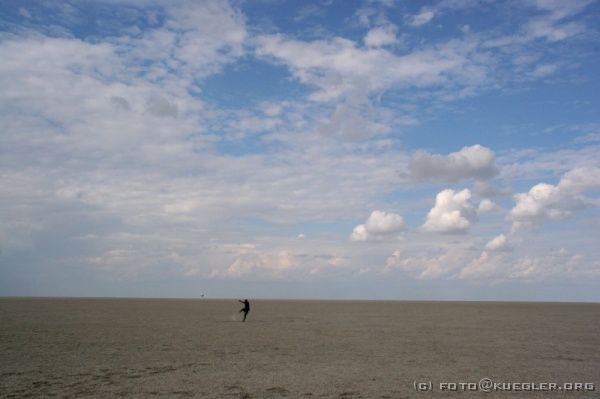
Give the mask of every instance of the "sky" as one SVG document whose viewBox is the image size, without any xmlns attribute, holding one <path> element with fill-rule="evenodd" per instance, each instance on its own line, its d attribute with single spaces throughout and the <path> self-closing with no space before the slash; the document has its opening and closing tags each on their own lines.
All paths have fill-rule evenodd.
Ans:
<svg viewBox="0 0 600 399">
<path fill-rule="evenodd" d="M 1 1 L 0 10 L 0 296 L 86 296 L 254 298 L 552 301 L 600 301 L 600 3 L 592 0 L 289 1 L 283 0 L 214 1 L 107 0 L 89 1 Z"/>
</svg>

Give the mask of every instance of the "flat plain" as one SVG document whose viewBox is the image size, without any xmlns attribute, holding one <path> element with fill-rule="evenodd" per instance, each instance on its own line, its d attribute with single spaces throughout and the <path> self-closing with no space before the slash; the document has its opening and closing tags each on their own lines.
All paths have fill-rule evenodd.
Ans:
<svg viewBox="0 0 600 399">
<path fill-rule="evenodd" d="M 93 299 L 0 298 L 0 397 L 154 397 L 243 398 L 472 398 L 583 398 L 600 397 L 600 304 L 548 303 L 252 300 L 247 322 L 241 323 L 238 311 L 241 306 L 236 300 Z M 485 377 L 497 382 L 536 383 L 595 383 L 595 391 L 582 392 L 500 391 L 440 391 L 439 383 L 475 383 Z M 416 392 L 415 381 L 431 385 L 433 392 Z"/>
</svg>

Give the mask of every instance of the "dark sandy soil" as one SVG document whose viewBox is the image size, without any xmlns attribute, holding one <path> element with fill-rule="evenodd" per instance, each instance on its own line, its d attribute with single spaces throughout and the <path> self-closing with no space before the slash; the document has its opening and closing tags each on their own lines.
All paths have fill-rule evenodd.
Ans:
<svg viewBox="0 0 600 399">
<path fill-rule="evenodd" d="M 513 398 L 600 398 L 600 304 L 336 301 L 251 301 L 252 309 L 246 323 L 240 322 L 236 312 L 242 305 L 233 300 L 62 299 L 0 299 L 0 397 L 107 397 L 290 398 Z M 597 388 L 591 392 L 441 392 L 438 385 L 443 382 L 476 382 L 485 377 L 500 382 L 529 383 L 594 383 Z M 432 385 L 433 392 L 415 392 L 415 381 Z"/>
</svg>

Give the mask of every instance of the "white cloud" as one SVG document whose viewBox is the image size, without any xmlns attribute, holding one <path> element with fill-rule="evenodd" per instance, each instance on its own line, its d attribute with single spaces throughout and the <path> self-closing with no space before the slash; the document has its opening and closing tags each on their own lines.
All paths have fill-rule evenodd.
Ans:
<svg viewBox="0 0 600 399">
<path fill-rule="evenodd" d="M 320 276 L 331 274 L 353 272 L 347 268 L 347 257 L 338 254 L 334 244 L 330 242 L 316 244 L 308 239 L 304 240 L 287 240 L 287 246 L 281 247 L 282 242 L 273 243 L 253 244 L 249 243 L 245 244 L 217 245 L 218 251 L 222 253 L 222 257 L 228 266 L 224 267 L 219 263 L 209 273 L 202 274 L 215 278 L 263 280 L 282 279 L 290 280 L 290 279 Z M 319 247 L 328 250 L 323 253 Z"/>
<path fill-rule="evenodd" d="M 558 66 L 554 64 L 543 64 L 536 66 L 536 67 L 532 73 L 533 76 L 537 78 L 544 77 L 554 74 L 558 69 Z"/>
<path fill-rule="evenodd" d="M 396 250 L 387 258 L 384 272 L 389 272 L 393 270 L 399 270 L 405 272 L 418 279 L 425 280 L 430 280 L 450 277 L 464 261 L 464 252 L 462 248 L 450 248 L 448 249 L 442 249 L 438 251 L 432 251 L 423 255 L 414 255 L 402 250 Z"/>
<path fill-rule="evenodd" d="M 266 116 L 271 117 L 275 117 L 281 114 L 286 104 L 286 102 L 279 103 L 271 102 L 266 102 L 261 104 L 261 109 Z"/>
<path fill-rule="evenodd" d="M 27 19 L 31 19 L 32 17 L 31 13 L 25 8 L 21 7 L 18 11 L 19 15 Z"/>
<path fill-rule="evenodd" d="M 564 22 L 564 19 L 571 17 L 582 12 L 584 8 L 592 2 L 588 0 L 560 1 L 553 0 L 537 0 L 532 3 L 537 8 L 545 12 L 545 14 L 532 18 L 524 27 L 525 40 L 538 39 L 542 38 L 551 42 L 560 41 L 581 33 L 585 30 L 585 25 L 580 22 Z"/>
<path fill-rule="evenodd" d="M 528 2 L 540 10 L 546 11 L 552 14 L 555 19 L 568 17 L 579 13 L 587 6 L 592 3 L 592 0 L 573 0 L 566 2 L 559 0 L 533 0 Z"/>
<path fill-rule="evenodd" d="M 596 143 L 600 142 L 600 132 L 593 132 L 577 137 L 574 141 L 578 143 Z"/>
<path fill-rule="evenodd" d="M 77 248 L 70 233 L 76 220 L 81 230 L 97 233 L 96 248 L 89 249 L 87 265 L 128 264 L 174 264 L 204 275 L 217 263 L 231 265 L 235 262 L 219 254 L 205 255 L 196 243 L 231 239 L 227 224 L 241 217 L 254 217 L 272 222 L 330 222 L 362 210 L 371 196 L 399 182 L 396 171 L 400 159 L 396 153 L 353 153 L 306 130 L 315 130 L 303 104 L 262 104 L 260 111 L 268 117 L 243 116 L 236 127 L 248 130 L 273 129 L 281 122 L 273 117 L 290 112 L 294 116 L 282 130 L 291 132 L 282 139 L 299 141 L 278 152 L 234 156 L 218 153 L 212 145 L 216 123 L 226 124 L 232 113 L 207 108 L 201 97 L 188 93 L 196 78 L 215 71 L 239 54 L 242 36 L 228 33 L 245 31 L 243 20 L 224 3 L 201 3 L 189 17 L 172 14 L 166 28 L 149 29 L 141 35 L 91 43 L 71 38 L 51 38 L 40 35 L 6 36 L 0 42 L 0 87 L 1 147 L 12 149 L 3 159 L 0 196 L 11 201 L 0 209 L 3 222 L 0 228 L 1 250 L 27 248 L 49 235 L 60 241 L 57 258 Z M 246 254 L 229 272 L 240 273 L 254 265 L 261 270 L 268 269 L 274 259 L 285 259 L 281 252 L 288 249 L 276 247 L 263 251 L 268 255 Z M 133 244 L 132 232 L 151 231 L 163 237 L 147 239 L 149 244 L 126 253 L 118 251 Z M 224 32 L 206 33 L 194 21 L 204 21 L 199 9 L 209 12 L 208 18 L 221 22 Z M 179 35 L 202 35 L 201 43 L 207 46 L 202 52 L 186 39 L 178 42 Z M 193 45 L 194 60 L 186 61 L 181 46 Z M 288 250 L 290 260 L 297 260 L 295 253 Z M 105 264 L 97 261 L 108 253 Z M 215 224 L 224 227 L 215 233 Z M 339 196 L 347 198 L 341 206 Z M 341 256 L 332 261 L 339 265 Z"/>
<path fill-rule="evenodd" d="M 499 172 L 495 162 L 495 155 L 493 151 L 486 147 L 477 144 L 472 146 L 462 148 L 460 151 L 445 155 L 433 154 L 423 151 L 417 151 L 413 156 L 409 166 L 411 176 L 418 181 L 432 181 L 455 182 L 462 179 L 473 178 L 481 180 L 487 180 L 496 176 Z"/>
<path fill-rule="evenodd" d="M 544 0 L 534 1 L 521 2 L 526 8 L 523 15 L 529 15 L 524 24 L 514 33 L 503 36 L 489 36 L 482 44 L 483 48 L 506 47 L 502 52 L 506 54 L 513 54 L 509 57 L 515 68 L 511 74 L 517 81 L 542 79 L 555 74 L 562 66 L 570 66 L 563 60 L 578 58 L 574 51 L 571 56 L 563 57 L 561 62 L 553 62 L 541 52 L 536 50 L 538 40 L 549 42 L 547 48 L 557 42 L 561 42 L 578 36 L 583 37 L 589 30 L 585 22 L 585 18 L 577 17 L 591 1 L 586 0 L 578 1 L 564 1 Z M 531 15 L 532 8 L 538 12 Z"/>
<path fill-rule="evenodd" d="M 484 199 L 479 203 L 478 208 L 478 213 L 481 214 L 490 213 L 495 211 L 499 209 L 498 205 L 496 204 L 492 201 L 488 199 Z"/>
<path fill-rule="evenodd" d="M 371 239 L 381 238 L 388 235 L 402 231 L 405 227 L 403 219 L 400 215 L 376 210 L 371 213 L 365 224 L 356 225 L 350 237 L 351 241 L 365 241 Z"/>
<path fill-rule="evenodd" d="M 528 255 L 523 251 L 516 253 L 506 250 L 494 250 L 486 249 L 479 256 L 468 262 L 460 270 L 458 278 L 477 281 L 484 281 L 489 284 L 497 284 L 513 280 L 526 281 L 540 281 L 558 278 L 562 280 L 567 279 L 593 278 L 600 275 L 600 264 L 596 262 L 586 262 L 582 255 L 562 249 L 556 250 L 549 250 L 546 254 Z"/>
<path fill-rule="evenodd" d="M 319 87 L 319 91 L 311 95 L 311 99 L 321 101 L 329 101 L 357 91 L 364 93 L 388 89 L 395 86 L 426 87 L 458 84 L 468 86 L 480 84 L 486 77 L 486 66 L 482 65 L 483 59 L 471 56 L 476 50 L 475 43 L 466 41 L 458 42 L 450 42 L 437 46 L 427 47 L 399 56 L 388 50 L 380 47 L 359 48 L 356 42 L 339 37 L 327 40 L 303 41 L 288 38 L 281 35 L 261 35 L 256 40 L 258 46 L 256 52 L 259 56 L 274 59 L 287 65 L 296 78 L 302 82 Z"/>
<path fill-rule="evenodd" d="M 435 12 L 433 11 L 435 10 L 423 8 L 419 13 L 414 15 L 409 18 L 409 24 L 414 27 L 418 27 L 424 25 L 428 23 L 435 17 Z"/>
<path fill-rule="evenodd" d="M 483 251 L 480 256 L 474 259 L 463 267 L 458 274 L 458 278 L 472 280 L 488 279 L 492 282 L 497 280 L 497 275 L 501 270 L 503 263 L 507 261 L 502 254 L 492 253 L 488 251 Z"/>
<path fill-rule="evenodd" d="M 596 167 L 581 167 L 579 168 L 575 168 L 564 175 L 559 182 L 558 187 L 561 191 L 570 193 L 571 194 L 580 194 L 592 190 L 600 188 L 600 168 Z"/>
<path fill-rule="evenodd" d="M 398 39 L 397 40 L 396 34 L 397 28 L 393 25 L 384 25 L 386 26 L 377 27 L 370 30 L 364 38 L 364 42 L 366 46 L 371 47 L 380 47 L 397 43 Z"/>
<path fill-rule="evenodd" d="M 214 269 L 210 277 L 237 278 L 247 276 L 255 278 L 279 278 L 283 276 L 292 269 L 298 266 L 298 262 L 295 256 L 287 250 L 271 251 L 261 251 L 254 248 L 244 249 L 240 255 L 224 270 Z"/>
<path fill-rule="evenodd" d="M 369 239 L 369 235 L 364 224 L 360 224 L 355 227 L 350 237 L 351 242 L 352 241 L 366 241 Z"/>
<path fill-rule="evenodd" d="M 340 138 L 345 141 L 362 141 L 376 135 L 388 132 L 390 129 L 383 117 L 374 111 L 366 97 L 359 95 L 355 95 L 343 102 L 338 103 L 330 117 L 322 121 L 317 131 L 321 134 L 325 136 Z"/>
<path fill-rule="evenodd" d="M 570 212 L 561 208 L 558 203 L 562 199 L 560 191 L 557 187 L 549 184 L 539 183 L 531 188 L 529 192 L 516 194 L 514 198 L 516 203 L 515 207 L 510 210 L 510 218 L 515 221 L 534 221 L 539 222 L 545 219 L 557 219 L 565 216 Z"/>
<path fill-rule="evenodd" d="M 566 23 L 557 25 L 554 20 L 547 18 L 539 18 L 529 23 L 526 28 L 526 34 L 528 38 L 544 38 L 551 42 L 561 41 L 581 33 L 585 30 L 584 24 L 574 22 L 572 23 Z"/>
<path fill-rule="evenodd" d="M 247 38 L 247 34 L 244 16 L 226 1 L 209 0 L 200 2 L 189 2 L 183 6 L 175 2 L 164 7 L 165 19 L 164 24 L 153 29 L 147 29 L 139 36 L 121 36 L 114 40 L 115 45 L 132 70 L 154 82 L 177 79 L 181 83 L 190 84 L 196 78 L 207 76 L 220 70 L 223 65 L 233 61 L 244 54 L 243 45 Z"/>
<path fill-rule="evenodd" d="M 466 238 L 437 246 L 433 245 L 417 247 L 408 245 L 408 240 L 403 248 L 395 251 L 387 258 L 383 273 L 389 273 L 398 270 L 418 279 L 452 280 L 457 279 L 475 281 L 489 285 L 504 283 L 511 281 L 534 281 L 592 278 L 600 276 L 600 263 L 589 259 L 582 255 L 562 248 L 558 250 L 553 249 L 553 244 L 547 243 L 547 237 L 536 240 L 527 239 L 527 245 L 522 245 L 525 241 L 515 241 L 514 237 L 501 234 L 489 241 L 482 252 L 474 253 L 475 248 L 472 242 Z"/>
<path fill-rule="evenodd" d="M 403 219 L 400 215 L 376 210 L 377 211 L 373 211 L 367 220 L 365 225 L 368 232 L 377 235 L 384 235 L 397 232 L 404 228 L 404 223 Z"/>
<path fill-rule="evenodd" d="M 574 211 L 596 204 L 594 200 L 586 197 L 582 194 L 600 187 L 600 168 L 583 167 L 574 169 L 564 175 L 557 185 L 542 183 L 536 184 L 526 193 L 519 193 L 514 196 L 515 204 L 508 216 L 509 220 L 513 221 L 513 228 L 538 225 L 549 219 L 560 219 L 570 216 Z"/>
<path fill-rule="evenodd" d="M 190 95 L 187 89 L 193 81 L 193 76 L 174 74 L 167 67 L 155 75 L 165 77 L 157 81 L 147 72 L 139 75 L 129 54 L 120 52 L 122 43 L 89 43 L 79 40 L 36 36 L 4 39 L 1 43 L 0 82 L 1 146 L 12 150 L 3 157 L 1 197 L 10 201 L 1 210 L 0 238 L 3 253 L 30 247 L 50 236 L 57 241 L 57 263 L 71 251 L 90 251 L 79 257 L 83 266 L 113 271 L 127 267 L 134 273 L 147 266 L 173 265 L 173 270 L 205 276 L 227 264 L 232 275 L 258 270 L 265 275 L 297 273 L 295 267 L 278 272 L 273 263 L 279 260 L 302 265 L 302 270 L 317 270 L 306 262 L 301 262 L 297 253 L 276 245 L 259 253 L 243 253 L 237 262 L 216 251 L 207 254 L 196 244 L 214 239 L 229 240 L 240 233 L 231 231 L 227 224 L 244 217 L 253 217 L 275 223 L 334 221 L 361 211 L 373 195 L 398 183 L 397 168 L 403 158 L 390 151 L 356 153 L 330 143 L 308 129 L 314 129 L 303 105 L 283 104 L 285 112 L 269 104 L 259 110 L 268 117 L 241 117 L 238 127 L 250 130 L 275 128 L 279 121 L 268 116 L 292 113 L 294 119 L 281 129 L 291 132 L 279 140 L 298 140 L 280 151 L 235 156 L 220 154 L 211 146 L 211 124 L 229 120 L 232 114 L 207 109 L 201 98 Z M 74 245 L 71 230 L 97 233 L 90 247 Z M 316 262 L 324 271 L 329 263 L 343 264 L 343 255 L 329 260 L 322 257 Z M 216 59 L 198 59 L 198 65 L 222 65 L 219 54 Z M 132 237 L 133 232 L 144 236 L 146 244 Z M 136 41 L 129 41 L 131 46 L 144 46 Z"/>
<path fill-rule="evenodd" d="M 582 255 L 570 252 L 563 248 L 556 250 L 550 251 L 546 254 L 534 256 L 527 256 L 515 259 L 512 262 L 504 271 L 503 278 L 509 280 L 519 280 L 523 281 L 542 280 L 559 276 L 562 278 L 573 278 L 577 279 L 593 277 L 600 275 L 600 270 L 597 262 L 590 262 L 586 268 L 582 261 L 584 260 Z"/>
<path fill-rule="evenodd" d="M 479 6 L 481 2 L 480 0 L 441 0 L 431 5 L 420 9 L 419 13 L 408 17 L 408 24 L 414 27 L 418 27 L 426 24 L 430 22 L 435 18 L 448 11 L 454 11 L 472 8 Z"/>
<path fill-rule="evenodd" d="M 499 162 L 502 166 L 501 177 L 505 180 L 511 181 L 515 179 L 539 180 L 543 177 L 550 175 L 557 175 L 564 174 L 573 169 L 584 167 L 594 168 L 598 167 L 597 163 L 597 155 L 600 151 L 600 145 L 593 143 L 577 148 L 562 148 L 554 151 L 550 150 L 545 151 L 529 148 L 511 150 L 506 152 L 499 157 Z"/>
<path fill-rule="evenodd" d="M 485 245 L 485 249 L 489 251 L 504 251 L 510 249 L 510 245 L 508 239 L 504 234 L 499 234 L 501 235 L 496 236 Z"/>
<path fill-rule="evenodd" d="M 159 95 L 155 94 L 148 99 L 146 110 L 150 113 L 156 116 L 163 117 L 167 116 L 172 117 L 177 117 L 178 113 L 178 109 L 177 105 L 170 102 L 165 98 Z"/>
<path fill-rule="evenodd" d="M 247 35 L 244 16 L 225 1 L 204 1 L 197 3 L 189 3 L 187 7 L 174 6 L 167 9 L 169 16 L 166 26 L 178 32 L 179 36 L 173 54 L 176 59 L 180 60 L 193 67 L 206 61 L 216 59 L 220 62 L 225 62 L 244 53 L 242 45 Z"/>
<path fill-rule="evenodd" d="M 436 198 L 435 205 L 429 212 L 425 222 L 422 227 L 426 231 L 444 233 L 462 233 L 467 231 L 471 224 L 476 218 L 476 211 L 471 201 L 471 192 L 467 189 L 457 192 L 451 189 L 446 189 L 437 194 Z"/>
<path fill-rule="evenodd" d="M 492 185 L 490 181 L 482 180 L 476 180 L 473 185 L 473 189 L 474 193 L 482 197 L 496 197 L 507 196 L 511 194 L 511 189 L 508 187 L 499 187 Z M 484 206 L 490 205 L 484 200 Z"/>
</svg>

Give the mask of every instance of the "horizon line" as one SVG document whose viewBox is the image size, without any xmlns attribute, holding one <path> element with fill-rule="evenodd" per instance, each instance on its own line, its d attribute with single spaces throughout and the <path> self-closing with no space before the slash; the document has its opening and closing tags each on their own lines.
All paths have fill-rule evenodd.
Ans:
<svg viewBox="0 0 600 399">
<path fill-rule="evenodd" d="M 492 299 L 410 299 L 388 298 L 308 298 L 286 297 L 245 297 L 255 301 L 316 301 L 325 302 L 429 302 L 436 303 L 440 302 L 457 303 L 522 303 L 567 304 L 587 304 L 600 305 L 600 301 L 554 300 L 514 300 Z M 175 300 L 221 301 L 236 300 L 241 298 L 235 297 L 160 297 L 126 296 L 59 296 L 37 295 L 0 295 L 0 300 L 13 299 L 58 299 L 87 300 Z"/>
</svg>

